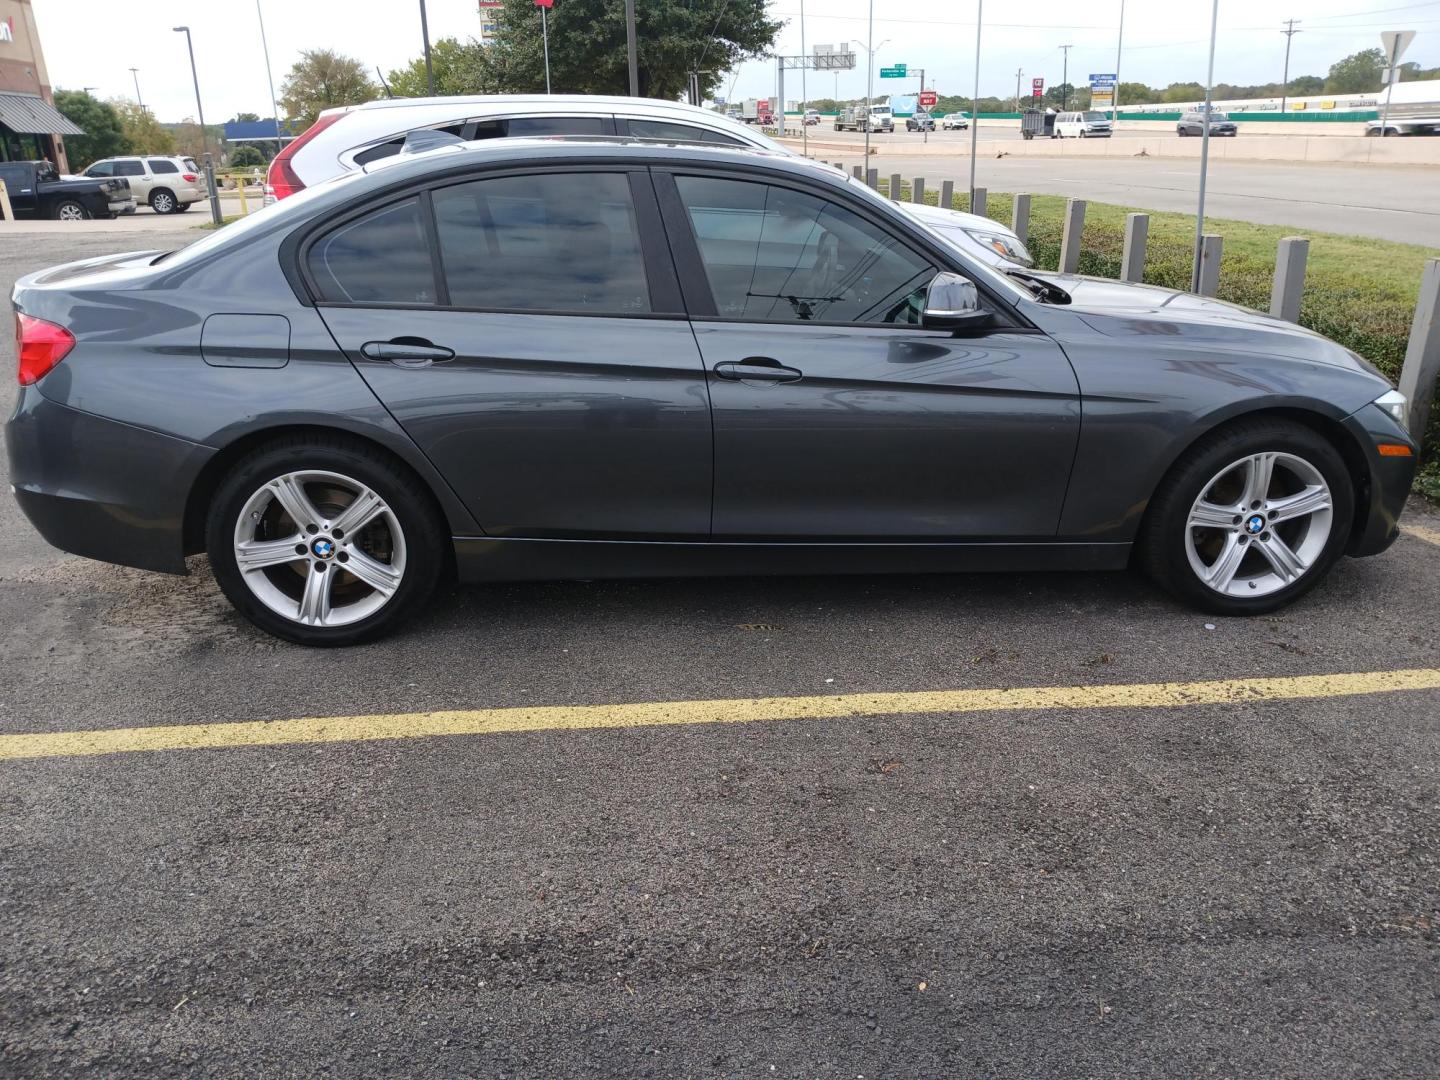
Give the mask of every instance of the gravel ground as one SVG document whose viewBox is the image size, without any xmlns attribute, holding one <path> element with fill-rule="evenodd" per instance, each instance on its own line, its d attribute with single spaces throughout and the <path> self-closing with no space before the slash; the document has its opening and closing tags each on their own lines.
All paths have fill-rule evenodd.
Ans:
<svg viewBox="0 0 1440 1080">
<path fill-rule="evenodd" d="M 910 716 L 58 758 L 0 765 L 0 1076 L 1227 1077 L 1432 1077 L 1440 1074 L 1440 726 L 1433 692 L 1325 700 L 1065 712 Z M 1269 619 L 1205 621 L 1123 574 L 553 584 L 453 589 L 403 635 L 371 646 L 325 655 L 272 642 L 229 613 L 200 558 L 186 580 L 112 568 L 49 550 L 7 501 L 0 505 L 0 733 L 475 707 L 1220 678 L 1433 667 L 1440 656 L 1440 549 L 1411 536 L 1380 558 L 1346 562 L 1311 600 Z M 0 239 L 0 285 L 31 268 L 113 249 L 114 236 Z"/>
</svg>

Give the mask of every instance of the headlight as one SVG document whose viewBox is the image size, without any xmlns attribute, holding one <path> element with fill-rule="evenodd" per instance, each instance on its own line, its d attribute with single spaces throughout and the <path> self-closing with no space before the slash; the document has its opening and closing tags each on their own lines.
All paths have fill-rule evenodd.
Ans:
<svg viewBox="0 0 1440 1080">
<path fill-rule="evenodd" d="M 1385 411 L 1403 428 L 1406 424 L 1406 418 L 1408 403 L 1406 397 L 1397 390 L 1393 389 L 1387 391 L 1375 400 L 1373 404 Z"/>
<path fill-rule="evenodd" d="M 1033 259 L 1027 248 L 1013 235 L 982 230 L 974 230 L 966 229 L 966 234 L 982 245 L 991 249 L 1001 256 L 1026 267 L 1034 267 Z"/>
</svg>

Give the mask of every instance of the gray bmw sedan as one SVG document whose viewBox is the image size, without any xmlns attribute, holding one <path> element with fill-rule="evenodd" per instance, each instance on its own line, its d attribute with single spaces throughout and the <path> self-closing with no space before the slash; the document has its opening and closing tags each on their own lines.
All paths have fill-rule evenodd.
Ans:
<svg viewBox="0 0 1440 1080">
<path fill-rule="evenodd" d="M 89 558 L 182 574 L 187 553 L 208 552 L 218 584 L 241 613 L 271 633 L 307 645 L 341 645 L 378 635 L 423 607 L 444 574 L 487 581 L 573 577 L 1139 567 L 1185 602 L 1224 615 L 1269 612 L 1305 594 L 1341 556 L 1375 555 L 1394 541 L 1417 450 L 1402 425 L 1406 402 L 1365 361 L 1321 336 L 1254 311 L 1159 288 L 983 265 L 861 184 L 804 159 L 720 146 L 512 140 L 402 154 L 301 193 L 176 252 L 141 252 L 74 263 L 25 277 L 15 288 L 21 392 L 6 431 L 15 497 L 53 545 Z"/>
</svg>

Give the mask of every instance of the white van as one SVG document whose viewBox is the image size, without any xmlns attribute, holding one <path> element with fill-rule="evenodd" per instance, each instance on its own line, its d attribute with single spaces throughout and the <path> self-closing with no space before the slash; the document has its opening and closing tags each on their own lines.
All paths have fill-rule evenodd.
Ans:
<svg viewBox="0 0 1440 1080">
<path fill-rule="evenodd" d="M 1098 111 L 1071 111 L 1058 114 L 1054 126 L 1055 136 L 1061 138 L 1071 137 L 1082 138 L 1110 137 L 1112 133 L 1112 125 L 1108 115 Z"/>
</svg>

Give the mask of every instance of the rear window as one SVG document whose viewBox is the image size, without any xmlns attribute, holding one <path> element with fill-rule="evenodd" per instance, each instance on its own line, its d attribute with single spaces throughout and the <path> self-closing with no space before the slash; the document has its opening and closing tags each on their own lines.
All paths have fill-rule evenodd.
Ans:
<svg viewBox="0 0 1440 1080">
<path fill-rule="evenodd" d="M 323 301 L 344 303 L 435 304 L 433 265 L 417 197 L 411 197 L 348 222 L 320 239 L 309 249 L 308 266 Z"/>
<path fill-rule="evenodd" d="M 148 163 L 151 171 L 157 174 L 174 174 L 179 172 L 179 168 L 174 162 L 164 159 L 149 159 Z"/>
<path fill-rule="evenodd" d="M 191 158 L 183 158 L 183 163 L 186 170 L 193 173 L 197 173 L 200 171 L 195 161 Z"/>
</svg>

